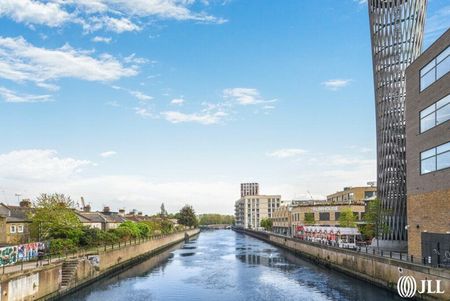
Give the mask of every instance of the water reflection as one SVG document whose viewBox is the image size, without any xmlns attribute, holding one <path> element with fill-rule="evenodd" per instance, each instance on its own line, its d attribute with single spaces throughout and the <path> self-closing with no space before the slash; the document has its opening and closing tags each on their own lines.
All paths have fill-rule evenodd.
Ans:
<svg viewBox="0 0 450 301">
<path fill-rule="evenodd" d="M 101 281 L 63 300 L 106 300 L 110 301 L 119 300 L 233 300 L 364 300 L 370 301 L 381 300 L 401 300 L 391 293 L 333 271 L 316 266 L 290 253 L 250 237 L 227 230 L 203 232 L 198 239 L 161 254 L 126 271 L 110 279 Z"/>
</svg>

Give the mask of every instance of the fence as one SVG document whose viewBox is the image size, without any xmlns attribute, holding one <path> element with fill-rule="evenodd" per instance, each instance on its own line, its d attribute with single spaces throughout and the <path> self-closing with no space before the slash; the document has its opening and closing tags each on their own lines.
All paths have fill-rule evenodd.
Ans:
<svg viewBox="0 0 450 301">
<path fill-rule="evenodd" d="M 162 239 L 173 234 L 185 232 L 184 230 L 168 234 L 156 235 L 143 238 L 134 238 L 116 243 L 112 244 L 104 244 L 92 247 L 83 248 L 79 248 L 74 252 L 68 252 L 50 253 L 48 248 L 49 244 L 43 243 L 36 243 L 26 244 L 24 245 L 39 244 L 44 244 L 46 252 L 37 252 L 36 255 L 31 258 L 21 257 L 20 259 L 16 256 L 14 261 L 7 264 L 0 265 L 1 273 L 5 274 L 32 269 L 69 259 L 82 258 L 87 258 L 91 255 L 98 255 L 101 251 L 106 252 L 110 250 L 115 250 L 123 248 L 127 246 L 140 244 L 149 241 Z M 0 250 L 10 248 L 16 248 L 19 246 L 12 246 L 0 249 Z"/>
</svg>

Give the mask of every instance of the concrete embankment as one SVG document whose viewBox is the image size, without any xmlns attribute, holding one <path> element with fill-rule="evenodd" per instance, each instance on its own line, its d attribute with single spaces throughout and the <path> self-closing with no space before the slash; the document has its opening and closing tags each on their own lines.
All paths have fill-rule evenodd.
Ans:
<svg viewBox="0 0 450 301">
<path fill-rule="evenodd" d="M 290 238 L 270 233 L 253 231 L 238 229 L 233 230 L 244 233 L 277 246 L 291 251 L 310 260 L 325 266 L 385 288 L 397 292 L 397 282 L 401 276 L 412 276 L 417 282 L 418 290 L 422 289 L 422 280 L 428 280 L 430 285 L 431 293 L 416 294 L 416 299 L 433 300 L 450 300 L 450 270 L 430 267 L 390 258 L 375 256 L 350 250 L 336 248 L 328 246 Z M 445 293 L 436 293 L 437 289 Z M 437 288 L 437 283 L 441 286 Z"/>
<path fill-rule="evenodd" d="M 0 301 L 52 300 L 75 291 L 100 279 L 125 269 L 131 266 L 157 254 L 163 250 L 183 241 L 188 237 L 196 236 L 199 232 L 198 228 L 165 236 L 158 239 L 147 240 L 137 244 L 133 244 L 110 250 L 99 250 L 96 252 L 92 252 L 85 256 L 76 258 L 70 258 L 63 262 L 48 265 L 31 270 L 2 275 L 0 279 Z"/>
</svg>

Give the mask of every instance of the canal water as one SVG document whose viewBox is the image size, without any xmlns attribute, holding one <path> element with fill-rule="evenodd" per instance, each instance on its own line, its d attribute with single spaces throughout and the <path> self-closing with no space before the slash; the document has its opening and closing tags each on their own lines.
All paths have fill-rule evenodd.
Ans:
<svg viewBox="0 0 450 301">
<path fill-rule="evenodd" d="M 216 301 L 223 300 L 318 300 L 362 300 L 367 301 L 402 300 L 394 294 L 364 282 L 313 264 L 283 250 L 251 237 L 228 230 L 219 230 L 215 231 L 202 232 L 198 237 L 185 244 L 181 244 L 108 279 L 101 280 L 63 299 L 68 300 L 104 301 L 127 300 L 143 301 L 152 300 L 173 300 L 177 301 L 200 300 Z"/>
</svg>

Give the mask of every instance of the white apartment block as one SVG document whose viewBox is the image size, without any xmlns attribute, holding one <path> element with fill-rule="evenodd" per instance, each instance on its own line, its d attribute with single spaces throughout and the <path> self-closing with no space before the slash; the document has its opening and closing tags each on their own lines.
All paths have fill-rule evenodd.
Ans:
<svg viewBox="0 0 450 301">
<path fill-rule="evenodd" d="M 236 227 L 248 229 L 259 229 L 261 220 L 265 218 L 271 218 L 275 210 L 280 207 L 281 201 L 281 195 L 248 195 L 243 197 L 235 202 L 235 211 Z"/>
<path fill-rule="evenodd" d="M 251 196 L 258 195 L 259 193 L 259 184 L 257 183 L 241 183 L 241 198 L 245 197 L 246 196 Z"/>
</svg>

